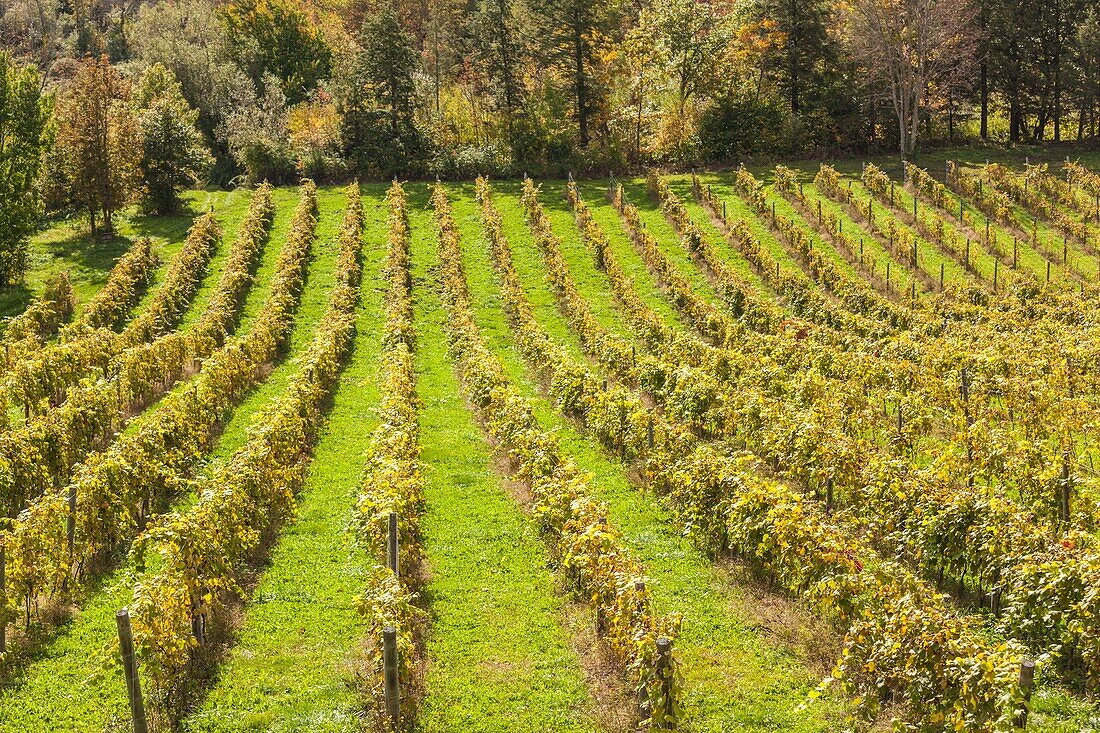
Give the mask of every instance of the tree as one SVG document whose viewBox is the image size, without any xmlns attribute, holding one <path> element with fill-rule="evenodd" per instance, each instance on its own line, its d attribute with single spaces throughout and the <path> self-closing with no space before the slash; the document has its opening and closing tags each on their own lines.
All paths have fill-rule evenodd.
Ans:
<svg viewBox="0 0 1100 733">
<path fill-rule="evenodd" d="M 213 160 L 203 144 L 201 134 L 196 126 L 198 114 L 183 97 L 180 86 L 170 71 L 158 63 L 147 69 L 134 95 L 134 104 L 138 112 L 143 141 L 142 147 L 141 172 L 144 185 L 143 195 L 146 207 L 152 213 L 162 214 L 175 211 L 179 204 L 179 190 L 196 183 Z"/>
<path fill-rule="evenodd" d="M 252 92 L 239 100 L 219 132 L 225 137 L 229 149 L 240 167 L 244 169 L 248 180 L 253 183 L 259 183 L 265 180 L 275 183 L 290 182 L 297 176 L 293 152 L 290 147 L 286 99 L 277 81 L 270 77 L 264 86 L 265 94 L 258 100 Z"/>
<path fill-rule="evenodd" d="M 364 23 L 360 37 L 361 49 L 356 59 L 341 111 L 344 119 L 341 135 L 346 157 L 358 166 L 380 175 L 388 176 L 406 170 L 422 158 L 423 146 L 415 120 L 416 94 L 414 75 L 418 67 L 418 57 L 410 37 L 403 29 L 394 10 L 388 6 L 369 16 Z"/>
<path fill-rule="evenodd" d="M 102 222 L 103 233 L 113 233 L 113 212 L 132 201 L 140 181 L 140 164 L 142 152 L 142 134 L 137 118 L 130 104 L 130 84 L 118 74 L 105 56 L 83 60 L 59 103 L 57 111 L 58 133 L 58 154 L 74 199 L 88 211 L 93 236 L 99 232 L 98 221 Z"/>
<path fill-rule="evenodd" d="M 642 131 L 647 103 L 652 104 L 651 88 L 656 85 L 660 67 L 666 60 L 659 43 L 652 12 L 642 11 L 637 23 L 627 34 L 620 47 L 624 67 L 630 78 L 629 95 L 633 121 L 633 155 L 635 160 L 641 159 L 642 141 Z"/>
<path fill-rule="evenodd" d="M 294 104 L 305 99 L 321 80 L 328 78 L 332 64 L 332 52 L 320 31 L 301 8 L 291 0 L 234 0 L 221 11 L 231 54 L 262 91 L 265 76 L 270 75 L 278 79 L 289 104 Z"/>
<path fill-rule="evenodd" d="M 921 114 L 929 89 L 956 83 L 962 69 L 972 60 L 976 43 L 974 9 L 969 0 L 853 0 L 849 10 L 848 43 L 854 54 L 862 63 L 873 81 L 882 84 L 893 107 L 899 127 L 899 149 L 902 156 L 912 153 L 915 147 Z"/>
<path fill-rule="evenodd" d="M 686 104 L 692 96 L 710 91 L 718 80 L 719 61 L 731 36 L 723 20 L 709 4 L 695 0 L 659 0 L 655 9 L 655 24 L 677 91 L 678 113 L 683 116 Z"/>
<path fill-rule="evenodd" d="M 763 61 L 764 70 L 775 79 L 778 87 L 783 92 L 791 113 L 797 115 L 803 110 L 807 93 L 817 88 L 824 72 L 836 59 L 835 42 L 829 31 L 834 5 L 828 0 L 755 0 L 750 12 L 754 21 L 767 29 L 775 39 Z"/>
<path fill-rule="evenodd" d="M 608 39 L 607 34 L 614 24 L 615 14 L 613 7 L 607 0 L 526 0 L 529 19 L 528 31 L 534 39 L 533 43 L 540 51 L 542 62 L 558 69 L 570 83 L 580 146 L 587 147 L 590 141 L 590 123 L 599 106 L 600 94 L 595 75 L 597 65 Z"/>
<path fill-rule="evenodd" d="M 207 147 L 213 151 L 217 159 L 217 166 L 209 175 L 218 182 L 226 185 L 235 173 L 236 163 L 229 149 L 225 135 L 220 133 L 230 115 L 239 110 L 242 104 L 254 102 L 256 96 L 252 80 L 232 60 L 224 26 L 211 0 L 175 0 L 142 6 L 130 27 L 130 45 L 136 58 L 146 67 L 161 62 L 179 82 L 182 94 L 190 106 L 198 111 L 197 125 L 203 133 Z"/>
<path fill-rule="evenodd" d="M 517 21 L 511 0 L 479 0 L 478 10 L 470 16 L 469 29 L 475 54 L 492 83 L 491 91 L 504 118 L 506 134 L 511 137 L 512 123 L 516 115 L 522 111 L 523 89 L 520 77 L 523 62 L 527 52 L 522 37 L 517 28 Z"/>
<path fill-rule="evenodd" d="M 32 233 L 41 213 L 41 204 L 35 186 L 42 167 L 44 153 L 50 142 L 52 130 L 50 121 L 52 99 L 42 93 L 39 75 L 32 67 L 16 64 L 5 52 L 0 52 L 0 286 L 6 286 L 19 281 L 26 272 L 28 251 L 27 238 Z"/>
</svg>

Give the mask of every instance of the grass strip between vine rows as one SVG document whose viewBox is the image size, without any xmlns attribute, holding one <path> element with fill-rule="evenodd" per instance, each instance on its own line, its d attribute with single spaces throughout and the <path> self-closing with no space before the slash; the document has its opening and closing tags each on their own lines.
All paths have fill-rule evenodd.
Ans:
<svg viewBox="0 0 1100 733">
<path fill-rule="evenodd" d="M 263 376 L 263 366 L 276 357 L 285 345 L 299 300 L 316 226 L 316 189 L 310 181 L 304 185 L 292 227 L 280 256 L 270 295 L 248 333 L 230 340 L 203 361 L 199 374 L 186 389 L 174 391 L 145 418 L 137 431 L 125 434 L 103 451 L 91 453 L 74 471 L 70 486 L 47 492 L 28 506 L 2 535 L 8 563 L 3 613 L 10 622 L 16 609 L 10 598 L 20 599 L 27 620 L 43 598 L 52 605 L 73 597 L 77 590 L 96 577 L 113 552 L 142 528 L 150 513 L 161 510 L 188 483 L 188 473 L 217 435 L 221 417 Z M 195 329 L 187 337 L 208 340 L 213 337 L 204 329 Z M 66 524 L 71 515 L 74 521 L 74 542 L 70 549 Z M 220 301 L 220 307 L 239 310 L 239 298 Z M 211 315 L 211 324 L 225 322 L 226 316 Z M 70 511 L 69 495 L 76 495 L 75 512 Z"/>
<path fill-rule="evenodd" d="M 270 186 L 263 186 L 255 193 L 225 272 L 193 333 L 177 331 L 127 349 L 113 357 L 100 378 L 92 377 L 68 389 L 67 399 L 59 406 L 27 421 L 24 425 L 0 435 L 0 497 L 10 516 L 16 514 L 27 502 L 52 487 L 66 484 L 71 468 L 92 449 L 101 450 L 123 426 L 127 414 L 135 414 L 169 390 L 189 366 L 206 357 L 222 343 L 235 322 L 257 258 L 262 249 L 273 215 Z M 182 311 L 196 289 L 217 237 L 217 229 L 204 218 L 195 226 L 169 271 L 161 291 L 176 304 L 171 310 Z M 151 308 L 142 317 L 159 309 Z"/>
<path fill-rule="evenodd" d="M 845 536 L 816 506 L 785 487 L 753 476 L 745 460 L 700 442 L 677 424 L 649 415 L 638 397 L 618 385 L 604 391 L 582 365 L 564 363 L 537 322 L 520 329 L 520 342 L 532 362 L 541 365 L 551 385 L 558 385 L 568 373 L 583 395 L 554 393 L 563 410 L 582 421 L 607 448 L 626 459 L 639 458 L 649 483 L 672 504 L 708 547 L 737 551 L 746 560 L 770 574 L 788 590 L 825 609 L 847 630 L 846 647 L 836 672 L 842 684 L 873 712 L 884 687 L 910 702 L 924 724 L 979 724 L 993 729 L 1010 726 L 1021 699 L 1016 680 L 1021 650 L 989 646 L 973 623 L 954 617 L 942 604 L 939 596 L 902 568 L 881 561 L 870 548 Z M 559 292 L 567 292 L 567 317 L 575 329 L 595 323 L 569 278 L 539 204 L 531 183 L 527 198 L 537 239 L 548 246 L 550 274 Z M 601 402 L 615 405 L 620 415 L 617 440 L 609 438 Z M 627 355 L 619 367 L 623 374 L 637 373 L 631 383 L 645 380 Z M 609 343 L 610 338 L 589 332 L 581 337 L 582 343 Z M 647 422 L 654 419 L 654 448 L 648 448 Z M 517 299 L 523 295 L 518 286 L 505 289 Z M 883 639 L 899 640 L 898 644 L 882 644 Z"/>
<path fill-rule="evenodd" d="M 337 280 L 330 306 L 285 393 L 258 416 L 246 445 L 199 487 L 197 501 L 185 511 L 157 517 L 133 546 L 139 571 L 132 608 L 135 645 L 149 681 L 153 703 L 172 720 L 178 716 L 192 658 L 202 659 L 212 629 L 225 628 L 229 622 L 227 615 L 241 589 L 239 582 L 244 568 L 262 552 L 265 544 L 296 511 L 296 494 L 305 478 L 311 449 L 324 422 L 325 408 L 336 386 L 355 332 L 355 312 L 359 298 L 362 206 L 357 184 L 348 188 L 348 208 L 338 241 Z M 140 572 L 147 560 L 151 568 Z"/>
<path fill-rule="evenodd" d="M 663 637 L 675 639 L 680 619 L 675 615 L 659 617 L 653 613 L 651 593 L 644 583 L 644 568 L 623 546 L 620 534 L 606 523 L 606 508 L 591 498 L 585 480 L 572 461 L 562 454 L 555 438 L 540 427 L 529 406 L 508 381 L 498 360 L 489 352 L 473 318 L 461 262 L 461 250 L 446 194 L 438 184 L 433 197 L 439 229 L 445 293 L 452 318 L 450 330 L 451 344 L 470 400 L 484 415 L 488 430 L 508 452 L 513 466 L 513 478 L 531 488 L 536 515 L 569 577 L 590 599 L 596 611 L 598 627 L 627 672 L 643 706 L 645 725 L 674 724 L 679 716 L 679 691 L 675 657 L 660 655 L 657 642 Z"/>
</svg>

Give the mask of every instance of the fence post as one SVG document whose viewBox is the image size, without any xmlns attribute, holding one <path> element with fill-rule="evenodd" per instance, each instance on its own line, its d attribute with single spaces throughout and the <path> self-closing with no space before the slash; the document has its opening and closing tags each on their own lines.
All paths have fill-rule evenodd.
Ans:
<svg viewBox="0 0 1100 733">
<path fill-rule="evenodd" d="M 1062 461 L 1062 467 L 1060 487 L 1061 501 L 1061 513 L 1062 521 L 1068 524 L 1070 517 L 1070 504 L 1071 484 L 1069 454 L 1069 450 L 1063 452 Z"/>
<path fill-rule="evenodd" d="M 387 554 L 387 564 L 390 570 L 397 576 L 399 576 L 399 549 L 398 526 L 398 516 L 396 512 L 390 511 L 388 517 Z"/>
<path fill-rule="evenodd" d="M 939 281 L 940 289 L 942 292 L 944 285 L 945 267 L 945 263 L 941 261 L 940 270 L 940 276 Z"/>
<path fill-rule="evenodd" d="M 1024 706 L 1016 718 L 1014 727 L 1022 729 L 1026 727 L 1032 691 L 1034 686 L 1034 680 L 1036 664 L 1032 659 L 1024 659 L 1021 663 L 1019 682 L 1022 694 Z"/>
<path fill-rule="evenodd" d="M 654 423 L 652 413 L 648 414 L 647 427 L 647 442 L 649 450 L 653 450 L 654 446 Z"/>
<path fill-rule="evenodd" d="M 134 650 L 131 625 L 129 613 L 127 607 L 116 612 L 116 622 L 120 645 L 120 651 L 125 675 L 133 725 L 135 733 L 148 733 L 148 729 L 138 674 L 137 661 Z"/>
<path fill-rule="evenodd" d="M 661 636 L 656 640 L 657 652 L 657 666 L 658 676 L 661 681 L 662 689 L 662 697 L 665 701 L 667 706 L 671 707 L 672 687 L 669 670 L 672 662 L 671 657 L 672 642 L 669 638 Z M 657 721 L 654 727 L 658 729 L 676 729 L 675 721 L 662 720 Z"/>
<path fill-rule="evenodd" d="M 77 496 L 75 483 L 70 482 L 68 489 L 68 506 L 67 529 L 67 546 L 68 554 L 71 560 L 74 550 Z"/>
<path fill-rule="evenodd" d="M 393 730 L 397 730 L 400 722 L 400 694 L 398 668 L 397 631 L 394 626 L 386 626 L 383 630 L 383 647 L 385 702 L 387 714 L 390 719 Z"/>
<path fill-rule="evenodd" d="M 0 543 L 0 612 L 4 609 L 7 603 L 6 588 L 6 550 L 4 545 Z M 0 654 L 6 652 L 7 643 L 6 640 L 6 621 L 0 619 Z"/>
</svg>

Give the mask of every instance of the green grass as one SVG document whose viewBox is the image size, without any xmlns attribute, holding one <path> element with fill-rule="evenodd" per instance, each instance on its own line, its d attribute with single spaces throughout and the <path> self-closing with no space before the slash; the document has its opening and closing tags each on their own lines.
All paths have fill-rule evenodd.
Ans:
<svg viewBox="0 0 1100 733">
<path fill-rule="evenodd" d="M 0 731 L 57 730 L 88 732 L 101 731 L 106 727 L 121 725 L 128 715 L 125 687 L 118 658 L 114 613 L 130 601 L 135 577 L 133 566 L 127 560 L 96 586 L 68 623 L 49 641 L 26 667 L 19 669 L 0 692 Z M 338 189 L 319 192 L 322 218 L 318 226 L 319 239 L 309 271 L 309 277 L 292 335 L 290 355 L 228 420 L 224 434 L 213 456 L 224 460 L 245 439 L 246 429 L 256 411 L 270 398 L 281 391 L 295 369 L 293 358 L 310 339 L 313 325 L 318 322 L 326 307 L 335 254 L 335 232 L 338 227 L 342 197 Z M 256 311 L 270 289 L 256 285 L 246 299 L 246 310 Z M 263 259 L 274 261 L 282 241 L 272 238 Z M 290 219 L 289 211 L 280 210 L 278 218 Z M 185 506 L 191 497 L 183 497 L 178 506 Z M 141 416 L 131 423 L 130 430 L 140 422 Z M 288 192 L 290 201 L 297 198 L 293 192 Z"/>
<path fill-rule="evenodd" d="M 620 216 L 600 191 L 578 184 L 580 192 L 591 212 L 594 220 L 601 228 L 611 250 L 626 274 L 630 276 L 637 292 L 647 305 L 664 318 L 667 323 L 681 326 L 688 330 L 692 330 L 690 323 L 682 316 L 665 295 L 644 261 L 634 248 Z M 545 195 L 542 200 L 549 211 L 559 204 L 572 217 L 567 202 L 558 204 Z"/>
<path fill-rule="evenodd" d="M 412 221 L 418 389 L 423 405 L 421 417 L 422 465 L 425 470 L 427 510 L 421 525 L 431 572 L 425 590 L 433 625 L 427 644 L 426 696 L 419 714 L 417 730 L 429 733 L 599 731 L 580 660 L 565 632 L 567 608 L 547 567 L 548 558 L 535 526 L 523 513 L 494 467 L 496 459 L 462 398 L 452 360 L 448 359 L 444 325 L 448 317 L 437 292 L 438 244 L 430 217 L 422 210 L 428 200 L 419 186 L 409 202 Z"/>
<path fill-rule="evenodd" d="M 183 726 L 189 731 L 355 731 L 357 701 L 353 678 L 362 627 L 354 607 L 354 597 L 361 589 L 363 568 L 369 561 L 351 545 L 352 535 L 344 531 L 354 508 L 362 461 L 376 417 L 379 348 L 383 319 L 382 289 L 377 285 L 385 253 L 387 212 L 382 198 L 385 190 L 372 188 L 365 198 L 366 220 L 363 287 L 354 350 L 343 374 L 323 436 L 316 450 L 299 501 L 296 522 L 285 528 L 272 551 L 270 561 L 244 609 L 244 620 L 229 658 L 200 709 Z"/>
<path fill-rule="evenodd" d="M 454 196 L 455 218 L 463 233 L 464 260 L 476 318 L 491 347 L 504 363 L 509 378 L 533 404 L 538 421 L 555 432 L 565 450 L 591 478 L 590 486 L 595 496 L 608 503 L 610 523 L 624 533 L 628 545 L 645 565 L 659 613 L 684 613 L 684 629 L 676 644 L 685 678 L 687 731 L 759 730 L 824 731 L 839 723 L 834 703 L 828 701 L 804 711 L 798 709 L 819 681 L 795 649 L 767 640 L 762 633 L 763 618 L 749 609 L 758 600 L 744 587 L 736 584 L 729 572 L 707 559 L 683 537 L 657 501 L 631 484 L 623 467 L 605 454 L 598 444 L 561 417 L 551 403 L 539 396 L 537 385 L 514 340 L 499 298 L 499 281 L 493 272 L 487 242 L 480 235 L 473 202 Z M 504 217 L 505 231 L 513 250 L 514 264 L 540 321 L 558 342 L 575 354 L 580 347 L 557 308 L 552 292 L 540 274 L 546 270 L 535 243 L 517 214 L 521 211 L 510 184 L 497 186 L 494 202 Z M 566 256 L 571 266 L 578 265 L 578 285 L 591 300 L 607 301 L 602 272 L 579 268 L 580 243 L 573 240 Z M 782 608 L 784 621 L 804 623 L 789 605 L 771 597 L 772 611 Z M 603 307 L 601 320 L 615 320 Z M 793 634 L 805 633 L 802 625 Z"/>
</svg>

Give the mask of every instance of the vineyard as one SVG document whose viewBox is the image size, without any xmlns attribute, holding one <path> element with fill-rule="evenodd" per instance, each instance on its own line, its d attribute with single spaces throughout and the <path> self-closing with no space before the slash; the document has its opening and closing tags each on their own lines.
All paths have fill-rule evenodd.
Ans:
<svg viewBox="0 0 1100 733">
<path fill-rule="evenodd" d="M 1100 721 L 1100 265 L 1100 170 L 1075 162 L 958 163 L 942 159 L 922 165 L 823 164 L 592 179 L 274 186 L 185 195 L 190 217 L 129 217 L 106 248 L 78 259 L 61 222 L 34 238 L 26 293 L 0 299 L 7 313 L 0 337 L 0 731 L 786 731 L 1093 731 Z"/>
</svg>

